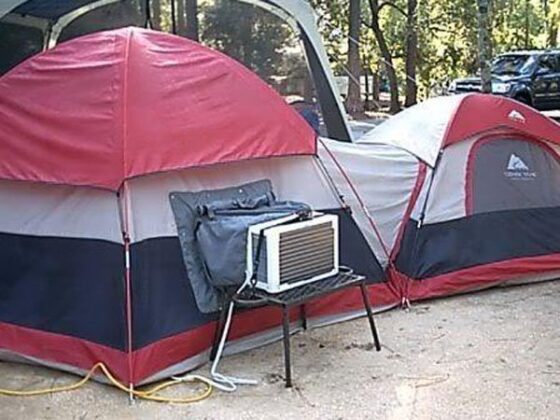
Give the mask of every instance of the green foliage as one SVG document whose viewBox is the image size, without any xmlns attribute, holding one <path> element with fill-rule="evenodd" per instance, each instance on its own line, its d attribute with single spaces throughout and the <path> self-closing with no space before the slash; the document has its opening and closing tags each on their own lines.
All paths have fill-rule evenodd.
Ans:
<svg viewBox="0 0 560 420">
<path fill-rule="evenodd" d="M 477 26 L 476 0 L 418 0 L 418 32 L 419 44 L 418 75 L 419 97 L 426 97 L 437 92 L 453 79 L 478 73 Z M 560 0 L 490 0 L 491 34 L 494 54 L 519 49 L 540 49 L 554 46 L 558 41 L 558 26 L 560 22 Z M 345 63 L 348 6 L 346 0 L 313 0 L 312 2 L 321 18 L 320 28 L 327 43 L 328 51 L 337 73 L 342 74 L 340 63 Z M 382 7 L 380 19 L 383 31 L 394 58 L 394 65 L 397 70 L 400 85 L 404 87 L 404 69 L 406 18 L 402 11 L 406 10 L 406 0 L 380 0 L 380 4 L 391 3 Z M 381 68 L 378 48 L 370 29 L 363 24 L 361 38 L 361 53 L 364 67 L 376 72 Z M 363 20 L 367 22 L 371 18 L 367 0 L 364 1 Z"/>
<path fill-rule="evenodd" d="M 208 45 L 223 52 L 248 66 L 266 80 L 279 73 L 284 61 L 283 50 L 294 43 L 293 35 L 290 28 L 273 15 L 253 6 L 228 0 L 216 0 L 211 2 L 204 2 L 201 6 L 204 18 L 201 23 L 201 39 Z"/>
<path fill-rule="evenodd" d="M 477 23 L 476 2 L 472 0 L 456 0 L 452 1 L 424 0 L 419 5 L 419 73 L 420 95 L 425 97 L 438 88 L 445 85 L 452 79 L 476 72 L 478 66 L 477 49 Z"/>
<path fill-rule="evenodd" d="M 349 4 L 348 0 L 310 0 L 311 4 L 315 9 L 320 18 L 318 23 L 328 55 L 334 70 L 338 74 L 344 74 L 344 70 L 347 60 L 348 41 L 346 37 L 349 29 Z"/>
<path fill-rule="evenodd" d="M 203 44 L 220 51 L 244 64 L 268 82 L 274 84 L 274 80 L 286 75 L 301 77 L 307 72 L 302 50 L 295 33 L 285 22 L 278 17 L 260 8 L 240 1 L 224 0 L 198 0 L 198 12 L 199 38 Z M 171 0 L 159 0 L 158 3 L 161 29 L 168 32 L 171 30 Z"/>
<path fill-rule="evenodd" d="M 264 79 L 270 81 L 286 76 L 304 78 L 306 69 L 297 40 L 290 28 L 278 18 L 260 9 L 239 1 L 225 0 L 199 0 L 201 41 L 237 59 L 255 71 Z M 452 79 L 478 73 L 477 26 L 476 0 L 418 0 L 417 20 L 418 46 L 417 79 L 419 98 L 439 93 Z M 560 0 L 490 0 L 491 34 L 494 54 L 519 49 L 552 47 L 558 42 L 558 27 L 560 23 Z M 337 75 L 344 75 L 347 61 L 349 5 L 349 0 L 308 0 L 315 9 L 319 18 L 319 25 L 333 69 Z M 407 0 L 378 0 L 382 7 L 380 14 L 381 25 L 392 55 L 402 93 L 405 79 L 405 48 Z M 373 32 L 364 23 L 360 37 L 360 51 L 363 68 L 383 75 L 383 65 Z M 162 29 L 170 30 L 170 0 L 159 0 Z M 368 23 L 371 19 L 368 0 L 362 0 L 362 20 Z"/>
</svg>

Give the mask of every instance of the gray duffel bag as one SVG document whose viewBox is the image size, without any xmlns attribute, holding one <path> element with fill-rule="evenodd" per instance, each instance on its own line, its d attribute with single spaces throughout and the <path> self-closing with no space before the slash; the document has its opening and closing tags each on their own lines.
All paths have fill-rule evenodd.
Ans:
<svg viewBox="0 0 560 420">
<path fill-rule="evenodd" d="M 254 199 L 237 200 L 232 203 L 213 203 L 200 209 L 195 232 L 195 241 L 203 263 L 208 282 L 215 287 L 223 287 L 240 286 L 245 280 L 246 273 L 247 239 L 247 233 L 250 226 L 296 214 L 300 217 L 308 217 L 312 210 L 305 204 L 296 202 L 276 201 L 271 193 Z"/>
<path fill-rule="evenodd" d="M 246 237 L 248 225 L 284 216 L 301 210 L 308 211 L 309 207 L 303 204 L 277 202 L 274 198 L 271 182 L 267 179 L 222 189 L 182 192 L 175 191 L 170 193 L 170 202 L 173 212 L 182 254 L 186 270 L 185 281 L 189 282 L 197 305 L 201 312 L 210 313 L 219 310 L 219 288 L 240 285 L 245 279 Z"/>
</svg>

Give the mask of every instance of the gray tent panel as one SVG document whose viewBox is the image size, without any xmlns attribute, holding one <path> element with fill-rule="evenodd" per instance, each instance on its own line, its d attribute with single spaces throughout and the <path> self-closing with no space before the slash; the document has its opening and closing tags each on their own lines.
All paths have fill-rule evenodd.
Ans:
<svg viewBox="0 0 560 420">
<path fill-rule="evenodd" d="M 474 147 L 467 175 L 467 200 L 472 214 L 509 210 L 554 207 L 560 206 L 560 164 L 553 151 L 547 146 L 534 141 L 528 141 L 520 139 L 494 139 Z"/>
</svg>

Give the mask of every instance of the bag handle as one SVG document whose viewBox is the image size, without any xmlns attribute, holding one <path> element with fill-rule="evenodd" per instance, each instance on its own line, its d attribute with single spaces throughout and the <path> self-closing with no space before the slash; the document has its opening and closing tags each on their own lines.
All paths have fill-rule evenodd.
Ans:
<svg viewBox="0 0 560 420">
<path fill-rule="evenodd" d="M 224 212 L 238 210 L 255 210 L 262 207 L 269 207 L 274 203 L 275 198 L 272 192 L 271 192 L 255 197 L 243 197 L 230 200 L 218 201 L 211 204 L 198 205 L 196 209 L 199 216 L 207 216 L 212 219 L 217 214 L 224 214 Z"/>
</svg>

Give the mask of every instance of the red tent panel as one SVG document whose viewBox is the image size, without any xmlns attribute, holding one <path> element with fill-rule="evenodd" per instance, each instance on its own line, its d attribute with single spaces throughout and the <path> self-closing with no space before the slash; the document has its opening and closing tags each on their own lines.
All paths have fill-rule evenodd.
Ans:
<svg viewBox="0 0 560 420">
<path fill-rule="evenodd" d="M 315 153 L 315 134 L 303 119 L 285 103 L 281 97 L 249 70 L 226 56 L 188 40 L 163 33 L 135 28 L 126 28 L 77 38 L 26 61 L 0 79 L 0 178 L 93 186 L 117 189 L 126 178 L 160 171 L 263 157 Z"/>
<path fill-rule="evenodd" d="M 449 123 L 444 139 L 444 146 L 465 140 L 477 134 L 498 128 L 506 127 L 526 134 L 532 137 L 537 137 L 560 145 L 560 125 L 533 108 L 511 99 L 494 95 L 482 94 L 470 94 L 463 97 Z"/>
</svg>

